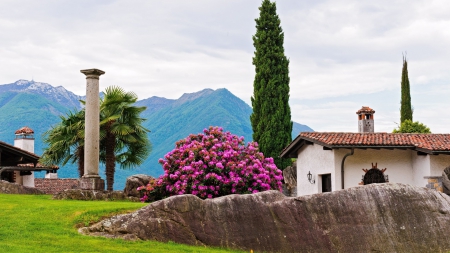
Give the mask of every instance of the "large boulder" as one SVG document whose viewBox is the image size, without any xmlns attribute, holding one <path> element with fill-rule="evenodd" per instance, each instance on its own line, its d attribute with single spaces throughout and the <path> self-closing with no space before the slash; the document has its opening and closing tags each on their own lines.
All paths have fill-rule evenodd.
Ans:
<svg viewBox="0 0 450 253">
<path fill-rule="evenodd" d="M 194 245 L 202 245 L 269 252 L 442 252 L 450 250 L 450 242 L 448 235 L 450 228 L 450 196 L 433 190 L 401 184 L 386 183 L 355 187 L 339 191 L 299 197 L 286 197 L 278 191 L 268 191 L 255 194 L 241 195 L 231 195 L 213 199 L 202 200 L 192 195 L 179 195 L 155 202 L 133 213 L 113 217 L 87 228 L 81 228 L 80 232 L 87 234 L 130 239 L 155 240 L 165 242 L 170 241 Z"/>
<path fill-rule="evenodd" d="M 45 193 L 36 188 L 32 187 L 28 187 L 14 183 L 12 183 L 2 180 L 0 180 L 0 193 L 11 194 L 43 194 Z"/>
<path fill-rule="evenodd" d="M 147 185 L 150 181 L 150 180 L 154 179 L 154 178 L 148 175 L 142 174 L 136 174 L 138 175 L 133 175 L 127 178 L 126 181 L 125 187 L 123 193 L 127 196 L 138 197 L 138 198 L 142 197 L 140 191 L 139 193 L 136 189 L 141 186 Z"/>
</svg>

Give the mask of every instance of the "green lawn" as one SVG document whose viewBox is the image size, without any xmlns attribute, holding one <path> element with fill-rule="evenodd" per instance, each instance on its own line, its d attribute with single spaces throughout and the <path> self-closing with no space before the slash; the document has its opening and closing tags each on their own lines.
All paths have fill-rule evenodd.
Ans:
<svg viewBox="0 0 450 253">
<path fill-rule="evenodd" d="M 125 202 L 52 200 L 50 195 L 24 195 L 0 194 L 0 252 L 7 252 L 101 252 L 206 252 L 238 252 L 223 249 L 187 246 L 173 243 L 163 243 L 151 241 L 125 241 L 121 239 L 109 239 L 101 237 L 84 236 L 77 232 L 76 224 L 87 224 L 92 221 L 111 214 L 135 210 L 145 205 L 141 203 Z"/>
</svg>

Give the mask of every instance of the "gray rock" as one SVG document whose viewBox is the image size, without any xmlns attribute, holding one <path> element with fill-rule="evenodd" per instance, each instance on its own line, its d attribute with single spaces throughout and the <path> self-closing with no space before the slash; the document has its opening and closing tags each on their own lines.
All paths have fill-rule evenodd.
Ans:
<svg viewBox="0 0 450 253">
<path fill-rule="evenodd" d="M 286 197 L 278 191 L 267 191 L 256 194 L 240 195 L 231 195 L 214 199 L 202 200 L 193 195 L 179 195 L 155 202 L 133 213 L 116 216 L 79 231 L 85 234 L 131 239 L 154 240 L 165 242 L 170 241 L 193 245 L 200 245 L 269 252 L 442 252 L 450 250 L 450 241 L 447 236 L 450 229 L 450 196 L 433 190 L 401 184 L 386 183 L 355 187 L 340 191 L 297 197 Z"/>
<path fill-rule="evenodd" d="M 448 195 L 450 195 L 450 177 L 449 179 L 450 173 L 450 166 L 448 167 L 446 167 L 442 173 L 442 177 L 443 191 L 445 193 Z"/>
<path fill-rule="evenodd" d="M 12 183 L 2 180 L 0 180 L 0 193 L 13 194 L 43 194 L 45 193 L 41 191 L 36 188 L 30 187 L 28 187 L 14 183 Z"/>
<path fill-rule="evenodd" d="M 131 201 L 136 202 L 140 201 L 139 198 L 127 196 L 121 191 L 100 191 L 92 190 L 72 189 L 68 189 L 59 192 L 53 195 L 53 199 L 62 200 L 103 200 L 107 201 L 122 200 L 127 200 Z"/>
<path fill-rule="evenodd" d="M 139 198 L 142 197 L 141 195 L 136 189 L 141 186 L 147 185 L 151 179 L 155 179 L 153 177 L 143 174 L 136 174 L 138 175 L 133 175 L 127 178 L 124 190 L 124 194 L 128 196 L 137 197 Z"/>
<path fill-rule="evenodd" d="M 296 196 L 297 194 L 297 189 L 296 191 L 297 183 L 297 171 L 296 162 L 293 162 L 292 166 L 290 166 L 286 167 L 283 171 L 283 175 L 284 181 L 285 182 L 283 192 L 288 196 Z"/>
</svg>

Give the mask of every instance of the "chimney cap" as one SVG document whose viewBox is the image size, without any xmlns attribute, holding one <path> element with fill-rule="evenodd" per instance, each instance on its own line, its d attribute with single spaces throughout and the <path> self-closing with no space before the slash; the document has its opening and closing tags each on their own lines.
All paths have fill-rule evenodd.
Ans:
<svg viewBox="0 0 450 253">
<path fill-rule="evenodd" d="M 375 110 L 374 110 L 368 106 L 362 106 L 362 108 L 357 111 L 356 114 L 363 114 L 361 113 L 368 114 L 374 114 L 375 112 Z"/>
<path fill-rule="evenodd" d="M 30 128 L 26 126 L 21 128 L 16 131 L 15 132 L 16 135 L 23 135 L 30 134 L 34 134 L 34 131 Z"/>
</svg>

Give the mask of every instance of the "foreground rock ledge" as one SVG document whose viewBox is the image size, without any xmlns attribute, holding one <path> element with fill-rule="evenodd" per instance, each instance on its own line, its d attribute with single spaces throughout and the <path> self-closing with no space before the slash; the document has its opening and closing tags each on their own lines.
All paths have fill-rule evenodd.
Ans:
<svg viewBox="0 0 450 253">
<path fill-rule="evenodd" d="M 148 205 L 133 213 L 110 218 L 80 231 L 85 234 L 131 239 L 154 240 L 165 242 L 170 241 L 193 245 L 202 245 L 270 252 L 367 252 L 371 251 L 388 252 L 438 252 L 450 250 L 450 239 L 448 235 L 450 230 L 450 197 L 437 191 L 401 184 L 373 184 L 368 186 L 356 187 L 336 192 L 289 198 L 276 191 L 270 191 L 249 195 L 232 195 L 209 200 L 202 200 L 192 195 L 183 195 L 171 197 Z"/>
</svg>

